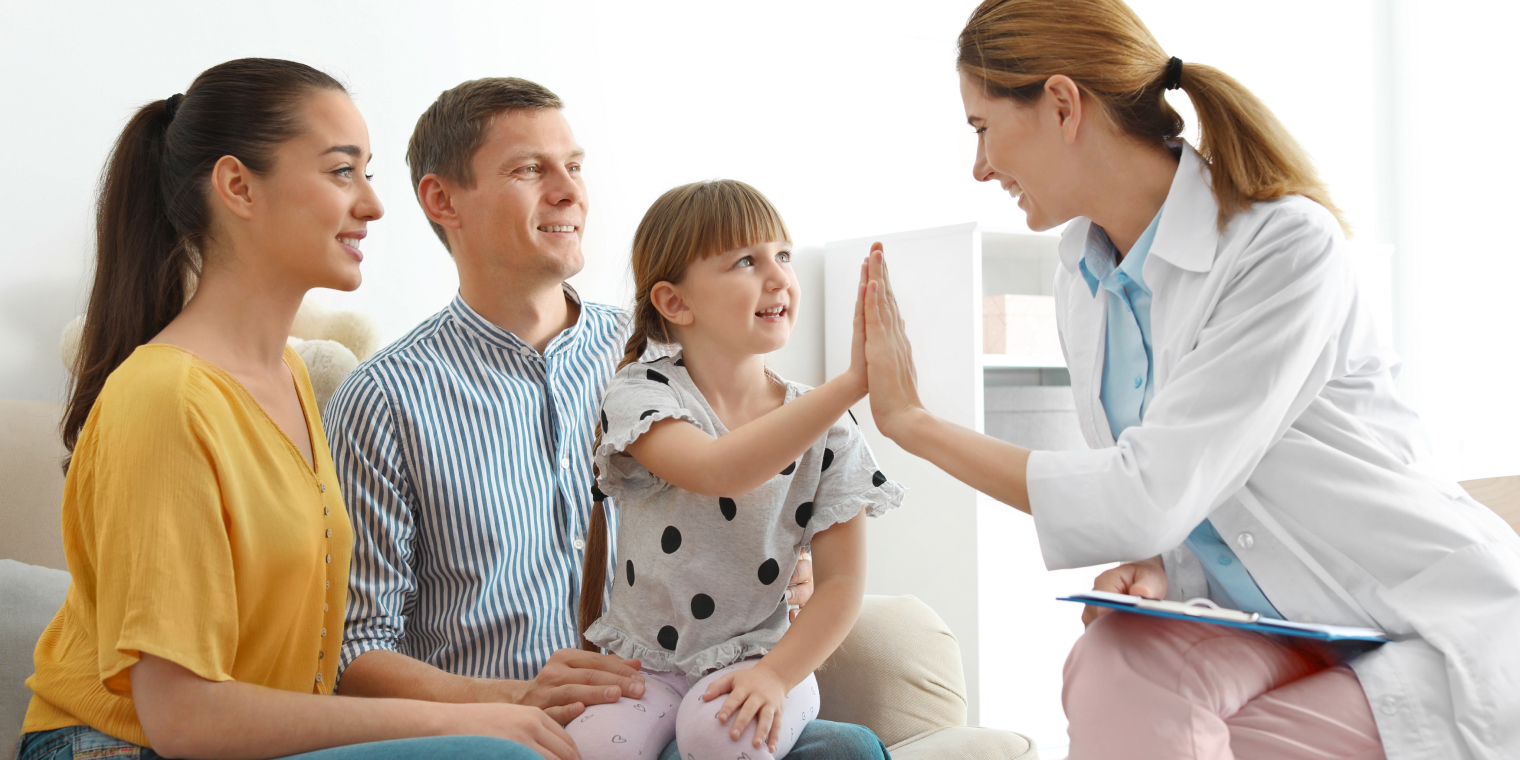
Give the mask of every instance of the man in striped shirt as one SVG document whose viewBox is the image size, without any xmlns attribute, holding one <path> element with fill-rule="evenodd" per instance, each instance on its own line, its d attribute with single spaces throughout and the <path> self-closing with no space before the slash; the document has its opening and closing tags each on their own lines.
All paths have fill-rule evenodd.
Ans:
<svg viewBox="0 0 1520 760">
<path fill-rule="evenodd" d="M 555 95 L 530 81 L 501 78 L 469 81 L 443 94 L 419 119 L 407 156 L 419 202 L 459 269 L 460 290 L 452 304 L 361 365 L 339 386 L 326 410 L 325 425 L 356 535 L 338 687 L 342 694 L 469 702 L 509 702 L 544 709 L 562 723 L 578 715 L 583 706 L 643 695 L 643 676 L 618 657 L 581 651 L 575 615 L 591 500 L 590 453 L 598 409 L 627 337 L 627 314 L 618 308 L 583 302 L 565 282 L 584 266 L 580 246 L 587 209 L 579 149 Z M 869 729 L 814 720 L 792 751 L 796 758 L 883 758 L 886 751 Z M 661 757 L 677 758 L 674 742 Z"/>
</svg>

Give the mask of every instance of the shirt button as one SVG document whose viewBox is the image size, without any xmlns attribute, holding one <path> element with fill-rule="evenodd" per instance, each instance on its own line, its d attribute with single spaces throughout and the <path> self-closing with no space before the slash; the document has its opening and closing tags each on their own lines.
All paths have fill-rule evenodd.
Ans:
<svg viewBox="0 0 1520 760">
<path fill-rule="evenodd" d="M 1385 696 L 1380 702 L 1379 710 L 1384 714 L 1391 716 L 1398 712 L 1398 701 L 1396 697 L 1390 696 Z"/>
<path fill-rule="evenodd" d="M 321 629 L 321 637 L 325 637 L 327 633 L 325 627 Z"/>
<path fill-rule="evenodd" d="M 322 680 L 322 675 L 320 672 L 316 674 L 316 682 L 320 683 Z"/>
<path fill-rule="evenodd" d="M 329 611 L 330 608 L 329 604 L 324 603 L 324 613 Z"/>
<path fill-rule="evenodd" d="M 1250 550 L 1254 545 L 1254 536 L 1248 532 L 1243 532 L 1237 536 L 1236 542 L 1238 547 L 1244 550 Z"/>
<path fill-rule="evenodd" d="M 331 563 L 331 555 L 327 553 L 326 557 L 326 561 L 327 563 Z"/>
<path fill-rule="evenodd" d="M 325 537 L 330 538 L 331 538 L 331 529 L 327 529 L 325 532 Z"/>
<path fill-rule="evenodd" d="M 325 483 L 319 483 L 319 491 L 323 493 L 325 493 L 326 489 L 325 487 Z"/>
<path fill-rule="evenodd" d="M 1219 565 L 1227 566 L 1232 564 L 1233 560 L 1230 556 L 1226 555 L 1227 556 L 1220 556 L 1217 561 Z"/>
<path fill-rule="evenodd" d="M 1143 382 L 1143 378 L 1140 376 L 1136 376 L 1133 381 L 1134 387 L 1138 389 L 1142 386 Z"/>
<path fill-rule="evenodd" d="M 331 585 L 331 581 L 329 580 L 327 581 L 326 582 L 326 588 L 330 590 Z"/>
<path fill-rule="evenodd" d="M 576 550 L 584 550 L 585 546 L 585 541 L 581 538 L 577 538 L 573 540 L 573 545 Z"/>
<path fill-rule="evenodd" d="M 521 346 L 518 350 L 521 355 L 526 356 L 530 356 L 534 353 L 532 348 L 525 346 Z"/>
<path fill-rule="evenodd" d="M 561 459 L 560 462 L 561 467 L 568 469 L 570 466 L 570 461 L 567 457 Z"/>
<path fill-rule="evenodd" d="M 319 651 L 319 660 L 321 660 L 325 658 L 325 651 Z"/>
<path fill-rule="evenodd" d="M 330 511 L 328 507 L 324 506 L 323 512 L 324 516 L 329 515 Z"/>
</svg>

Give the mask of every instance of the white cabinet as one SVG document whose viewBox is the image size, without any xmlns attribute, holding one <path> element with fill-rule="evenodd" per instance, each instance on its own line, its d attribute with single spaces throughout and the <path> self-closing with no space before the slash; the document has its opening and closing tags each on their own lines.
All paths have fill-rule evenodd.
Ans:
<svg viewBox="0 0 1520 760">
<path fill-rule="evenodd" d="M 944 618 L 961 644 L 973 723 L 1033 733 L 1043 746 L 1066 744 L 1060 704 L 1060 665 L 1081 627 L 1076 606 L 1054 601 L 1055 595 L 1088 587 L 1093 572 L 1075 571 L 1079 580 L 1045 572 L 1030 518 L 982 496 L 927 462 L 910 455 L 877 433 L 865 400 L 854 411 L 885 474 L 910 488 L 905 507 L 871 523 L 868 593 L 918 595 Z M 825 247 L 825 375 L 832 377 L 847 368 L 859 265 L 874 240 L 884 243 L 892 281 L 912 340 L 922 399 L 935 415 L 977 431 L 984 431 L 984 388 L 989 376 L 1047 371 L 1064 365 L 1060 356 L 1016 357 L 982 354 L 982 296 L 1002 294 L 1050 294 L 1057 261 L 1055 236 L 999 232 L 971 223 L 832 243 Z"/>
</svg>

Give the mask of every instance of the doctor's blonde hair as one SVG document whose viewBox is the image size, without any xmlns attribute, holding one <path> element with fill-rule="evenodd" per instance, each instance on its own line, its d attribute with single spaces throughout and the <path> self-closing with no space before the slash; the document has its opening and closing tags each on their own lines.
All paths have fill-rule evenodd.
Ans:
<svg viewBox="0 0 1520 760">
<path fill-rule="evenodd" d="M 631 334 L 618 370 L 640 360 L 653 343 L 673 344 L 670 325 L 650 301 L 653 287 L 660 282 L 680 283 L 692 262 L 737 249 L 768 242 L 790 241 L 790 234 L 778 211 L 759 190 L 741 181 L 718 179 L 687 184 L 667 191 L 649 208 L 638 227 L 632 245 L 631 266 L 635 282 Z M 578 613 L 583 650 L 600 651 L 583 637 L 586 630 L 602 614 L 609 550 L 609 534 L 603 496 L 593 483 L 593 507 L 587 536 Z M 593 448 L 593 455 L 606 431 L 598 427 Z"/>
<path fill-rule="evenodd" d="M 1120 0 L 985 0 L 972 14 L 959 37 L 957 70 L 981 82 L 989 94 L 1027 104 L 1041 99 L 1048 78 L 1063 73 L 1103 107 L 1122 130 L 1140 139 L 1160 141 L 1177 138 L 1185 128 L 1182 117 L 1164 100 L 1170 58 L 1135 12 Z M 1332 212 L 1348 235 L 1350 228 L 1315 169 L 1309 156 L 1261 100 L 1231 76 L 1210 66 L 1184 62 L 1178 82 L 1193 103 L 1200 122 L 1199 153 L 1210 166 L 1220 228 L 1236 213 L 1255 203 L 1295 194 L 1312 199 Z"/>
</svg>

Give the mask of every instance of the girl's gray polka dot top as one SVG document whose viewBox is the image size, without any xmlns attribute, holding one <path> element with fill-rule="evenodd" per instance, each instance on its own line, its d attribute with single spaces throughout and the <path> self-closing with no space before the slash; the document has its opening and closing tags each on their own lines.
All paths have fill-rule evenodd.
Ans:
<svg viewBox="0 0 1520 760">
<path fill-rule="evenodd" d="M 587 630 L 587 639 L 623 658 L 638 658 L 645 669 L 686 673 L 691 684 L 716 669 L 769 652 L 789 627 L 785 590 L 801 549 L 820 531 L 865 511 L 872 518 L 900 505 L 907 489 L 881 474 L 853 417 L 847 414 L 795 462 L 751 493 L 714 498 L 682 490 L 656 477 L 624 451 L 657 421 L 680 418 L 717 437 L 728 432 L 691 380 L 679 355 L 623 367 L 609 383 L 601 415 L 602 439 L 595 453 L 597 487 L 617 508 L 616 565 L 608 611 Z M 787 403 L 812 389 L 785 381 Z"/>
</svg>

